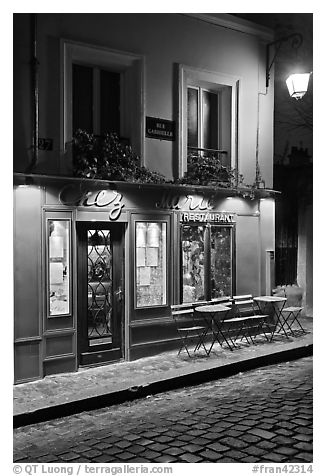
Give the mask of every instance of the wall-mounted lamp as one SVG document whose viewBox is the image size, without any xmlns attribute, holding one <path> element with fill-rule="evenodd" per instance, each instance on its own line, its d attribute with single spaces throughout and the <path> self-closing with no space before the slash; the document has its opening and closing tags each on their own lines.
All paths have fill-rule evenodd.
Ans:
<svg viewBox="0 0 326 476">
<path fill-rule="evenodd" d="M 270 74 L 271 69 L 275 61 L 277 55 L 283 43 L 292 40 L 292 48 L 298 49 L 301 46 L 303 39 L 302 35 L 299 33 L 294 33 L 292 34 L 274 41 L 266 45 L 266 88 L 269 86 Z M 287 78 L 286 82 L 290 96 L 296 99 L 301 99 L 307 91 L 308 87 L 309 79 L 311 73 L 295 73 L 297 74 L 292 74 Z M 276 48 L 272 59 L 270 59 L 270 49 L 272 46 Z"/>
<path fill-rule="evenodd" d="M 308 89 L 309 80 L 310 76 L 311 73 L 295 73 L 297 74 L 292 74 L 287 78 L 286 82 L 290 96 L 296 99 L 300 99 L 304 96 Z"/>
</svg>

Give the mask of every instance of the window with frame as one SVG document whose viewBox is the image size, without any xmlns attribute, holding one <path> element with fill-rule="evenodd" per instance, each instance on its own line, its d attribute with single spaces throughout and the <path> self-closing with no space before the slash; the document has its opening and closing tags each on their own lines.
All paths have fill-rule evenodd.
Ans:
<svg viewBox="0 0 326 476">
<path fill-rule="evenodd" d="M 145 221 L 136 221 L 135 226 L 135 237 L 136 241 L 135 246 L 136 253 L 135 258 L 135 308 L 141 308 L 167 305 L 167 222 Z"/>
<path fill-rule="evenodd" d="M 79 43 L 66 40 L 62 40 L 63 73 L 62 92 L 63 117 L 62 154 L 71 158 L 70 146 L 74 132 L 79 128 L 98 135 L 102 135 L 106 132 L 115 132 L 121 138 L 129 142 L 137 156 L 143 157 L 144 143 L 144 99 L 143 95 L 144 67 L 144 60 L 142 56 Z"/>
<path fill-rule="evenodd" d="M 232 295 L 233 259 L 233 239 L 232 232 L 233 228 L 230 226 L 202 225 L 188 224 L 182 225 L 181 232 L 182 268 L 182 303 L 194 302 Z"/>
<path fill-rule="evenodd" d="M 49 219 L 47 222 L 47 263 L 48 275 L 47 290 L 48 302 L 47 306 L 48 310 L 48 316 L 52 317 L 64 315 L 69 315 L 71 311 L 71 292 L 70 273 L 71 239 L 70 235 L 71 231 L 71 224 L 69 219 Z"/>
<path fill-rule="evenodd" d="M 203 157 L 212 155 L 217 156 L 223 166 L 237 167 L 237 112 L 239 81 L 235 77 L 188 67 L 183 65 L 179 65 L 179 104 L 181 119 L 179 126 L 179 149 L 180 153 L 179 176 L 183 176 L 187 169 L 188 160 L 195 157 L 199 160 Z"/>
</svg>

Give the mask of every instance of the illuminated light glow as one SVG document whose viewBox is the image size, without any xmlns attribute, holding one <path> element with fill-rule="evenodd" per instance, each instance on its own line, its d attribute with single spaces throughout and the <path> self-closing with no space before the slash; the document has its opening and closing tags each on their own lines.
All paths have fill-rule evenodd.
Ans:
<svg viewBox="0 0 326 476">
<path fill-rule="evenodd" d="M 302 98 L 305 94 L 307 92 L 310 75 L 310 73 L 300 73 L 302 74 L 296 73 L 298 74 L 292 74 L 287 78 L 286 82 L 287 86 L 290 96 L 298 100 Z"/>
</svg>

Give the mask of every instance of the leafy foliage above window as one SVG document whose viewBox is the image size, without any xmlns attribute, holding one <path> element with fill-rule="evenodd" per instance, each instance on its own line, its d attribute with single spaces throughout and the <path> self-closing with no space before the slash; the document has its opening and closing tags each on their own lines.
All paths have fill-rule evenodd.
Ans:
<svg viewBox="0 0 326 476">
<path fill-rule="evenodd" d="M 140 165 L 139 157 L 133 153 L 132 148 L 121 141 L 116 133 L 108 133 L 103 136 L 98 136 L 79 129 L 73 136 L 73 162 L 75 175 L 79 177 L 139 183 L 168 183 L 213 186 L 225 188 L 246 188 L 250 191 L 246 194 L 252 198 L 254 186 L 249 186 L 243 183 L 243 176 L 237 173 L 236 169 L 223 166 L 217 153 L 204 154 L 199 151 L 189 152 L 188 156 L 187 171 L 183 178 L 172 181 L 167 179 L 158 172 L 154 172 Z"/>
<path fill-rule="evenodd" d="M 74 172 L 76 176 L 87 178 L 95 178 L 107 180 L 122 181 L 145 183 L 161 183 L 165 182 L 165 177 L 156 172 L 153 172 L 139 164 L 139 158 L 133 152 L 130 146 L 123 143 L 115 133 L 108 133 L 103 136 L 96 136 L 85 131 L 78 129 L 74 135 L 73 140 L 73 160 Z"/>
<path fill-rule="evenodd" d="M 187 163 L 187 171 L 182 179 L 179 180 L 179 183 L 200 185 L 213 185 L 225 188 L 228 187 L 235 187 L 241 185 L 243 182 L 243 176 L 237 173 L 235 169 L 223 166 L 219 158 L 218 153 L 205 153 L 198 151 L 188 152 Z"/>
</svg>

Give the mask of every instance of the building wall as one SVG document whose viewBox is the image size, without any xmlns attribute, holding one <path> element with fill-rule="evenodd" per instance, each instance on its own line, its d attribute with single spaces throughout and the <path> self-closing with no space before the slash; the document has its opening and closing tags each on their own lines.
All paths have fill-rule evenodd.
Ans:
<svg viewBox="0 0 326 476">
<path fill-rule="evenodd" d="M 243 174 L 245 183 L 252 184 L 255 178 L 257 159 L 267 187 L 272 187 L 272 159 L 273 85 L 267 92 L 264 86 L 264 43 L 271 39 L 266 32 L 261 37 L 251 29 L 241 31 L 230 24 L 230 17 L 222 24 L 211 24 L 194 17 L 177 14 L 37 14 L 37 53 L 39 76 L 39 138 L 53 138 L 53 151 L 38 151 L 38 161 L 33 171 L 37 174 L 62 175 L 71 173 L 72 167 L 61 144 L 63 125 L 61 40 L 65 39 L 138 55 L 144 59 L 143 97 L 144 117 L 151 116 L 178 122 L 178 64 L 236 78 L 239 82 L 238 129 L 237 147 L 239 172 Z M 76 236 L 76 221 L 101 220 L 106 211 L 62 206 L 58 199 L 58 184 L 53 184 L 49 178 L 44 179 L 41 186 L 15 187 L 15 333 L 16 381 L 32 380 L 51 373 L 76 370 L 77 366 L 77 347 Z M 235 198 L 226 201 L 225 194 L 217 201 L 217 210 L 234 212 L 237 216 L 235 240 L 236 262 L 235 289 L 237 293 L 265 294 L 266 282 L 266 250 L 274 250 L 274 202 Z M 48 319 L 45 305 L 44 222 L 49 213 L 58 213 L 71 218 L 73 235 L 72 240 L 74 292 L 73 311 L 70 317 Z M 27 14 L 14 14 L 14 172 L 25 172 L 32 160 L 33 91 L 31 77 L 31 17 Z M 178 295 L 178 215 L 172 209 L 158 210 L 154 206 L 163 194 L 158 188 L 154 194 L 134 192 L 126 196 L 123 220 L 126 225 L 125 248 L 125 299 L 129 303 L 132 292 L 132 284 L 129 280 L 132 270 L 132 213 L 159 213 L 167 215 L 171 224 L 170 303 L 176 302 Z M 125 358 L 135 358 L 162 350 L 176 343 L 175 329 L 172 328 L 169 310 L 154 317 L 148 309 L 147 321 L 133 313 L 128 303 L 125 309 Z M 178 140 L 169 142 L 142 137 L 144 144 L 143 164 L 171 179 L 178 168 Z"/>
<path fill-rule="evenodd" d="M 14 292 L 15 296 L 14 305 L 15 318 L 14 325 L 15 347 L 15 373 L 16 379 L 33 379 L 41 376 L 41 366 L 43 323 L 42 300 L 40 291 L 42 287 L 41 280 L 41 249 L 40 245 L 42 232 L 41 216 L 42 212 L 43 192 L 40 187 L 19 187 L 15 190 L 14 199 Z"/>
<path fill-rule="evenodd" d="M 61 150 L 62 102 L 60 87 L 62 68 L 60 53 L 60 42 L 62 38 L 126 52 L 142 55 L 145 63 L 144 88 L 144 115 L 178 121 L 176 68 L 178 63 L 209 71 L 230 75 L 239 79 L 239 116 L 238 127 L 239 171 L 244 174 L 246 183 L 252 183 L 255 177 L 257 134 L 258 129 L 258 142 L 259 160 L 266 186 L 272 187 L 272 158 L 273 84 L 267 92 L 264 87 L 265 63 L 264 45 L 267 35 L 263 40 L 251 33 L 237 31 L 232 28 L 210 24 L 193 17 L 179 14 L 37 14 L 37 54 L 39 65 L 39 136 L 53 139 L 53 151 L 39 151 L 39 159 L 35 172 L 50 173 L 63 173 L 70 169 Z M 31 59 L 31 39 L 30 18 L 29 14 L 14 14 L 14 169 L 20 172 L 25 171 L 31 159 L 32 132 L 31 128 L 32 94 L 30 63 Z M 156 170 L 171 178 L 175 169 L 173 161 L 177 160 L 177 142 L 162 141 L 144 138 L 144 164 L 152 170 Z"/>
</svg>

